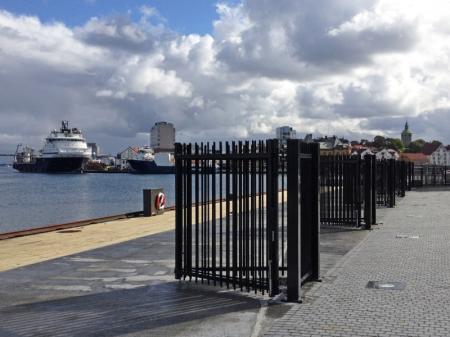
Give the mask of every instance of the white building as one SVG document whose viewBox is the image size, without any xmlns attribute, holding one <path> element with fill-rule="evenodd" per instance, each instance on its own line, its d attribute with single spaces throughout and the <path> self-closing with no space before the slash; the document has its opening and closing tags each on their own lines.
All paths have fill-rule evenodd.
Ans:
<svg viewBox="0 0 450 337">
<path fill-rule="evenodd" d="M 364 159 L 366 155 L 374 155 L 374 152 L 369 148 L 361 148 L 363 149 L 353 151 L 352 154 L 352 156 L 355 156 L 360 155 L 361 159 Z"/>
<path fill-rule="evenodd" d="M 449 147 L 445 147 L 445 146 L 441 144 L 430 154 L 428 156 L 428 160 L 430 164 L 444 166 L 450 166 L 450 152 Z"/>
<path fill-rule="evenodd" d="M 129 147 L 124 150 L 118 153 L 116 157 L 116 166 L 121 167 L 119 168 L 123 169 L 128 167 L 128 160 L 131 159 L 135 159 L 140 148 L 136 147 Z"/>
<path fill-rule="evenodd" d="M 289 139 L 295 139 L 296 137 L 296 131 L 291 127 L 287 126 L 284 126 L 276 128 L 276 137 L 281 143 L 286 144 L 286 141 Z"/>
<path fill-rule="evenodd" d="M 399 155 L 397 151 L 390 149 L 385 149 L 378 151 L 375 155 L 377 160 L 386 159 L 393 159 L 397 160 L 399 159 Z"/>
<path fill-rule="evenodd" d="M 96 159 L 100 154 L 100 150 L 99 146 L 95 143 L 87 143 L 87 146 L 91 153 L 91 157 L 92 159 Z"/>
<path fill-rule="evenodd" d="M 175 137 L 175 129 L 172 123 L 164 122 L 158 122 L 152 127 L 151 132 L 150 146 L 155 152 L 169 152 L 174 151 Z"/>
</svg>

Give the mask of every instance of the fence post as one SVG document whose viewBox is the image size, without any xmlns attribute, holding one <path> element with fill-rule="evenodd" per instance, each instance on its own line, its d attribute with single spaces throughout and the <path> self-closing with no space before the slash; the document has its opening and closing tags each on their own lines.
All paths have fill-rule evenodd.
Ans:
<svg viewBox="0 0 450 337">
<path fill-rule="evenodd" d="M 371 179 L 371 224 L 375 224 L 377 223 L 376 216 L 377 197 L 376 182 L 376 167 L 377 163 L 376 158 L 375 156 L 372 156 L 371 165 L 371 174 L 372 172 Z"/>
<path fill-rule="evenodd" d="M 287 226 L 287 301 L 292 302 L 298 302 L 301 296 L 301 223 L 300 218 L 301 210 L 300 179 L 299 181 L 301 167 L 299 153 L 299 140 L 289 139 L 287 142 Z"/>
<path fill-rule="evenodd" d="M 312 230 L 311 244 L 312 246 L 311 256 L 312 264 L 312 273 L 311 278 L 314 280 L 320 280 L 320 151 L 319 144 L 304 144 L 311 148 L 311 177 L 309 177 L 311 184 L 311 191 L 310 189 L 312 205 L 311 203 L 311 221 L 310 225 Z M 308 196 L 304 197 L 308 199 Z"/>
<path fill-rule="evenodd" d="M 424 168 L 423 163 L 420 169 L 420 172 L 421 186 L 425 186 L 424 179 Z"/>
<path fill-rule="evenodd" d="M 372 207 L 372 169 L 372 156 L 366 155 L 364 159 L 364 215 L 365 229 L 371 229 L 372 211 L 371 213 Z"/>
<path fill-rule="evenodd" d="M 411 192 L 413 180 L 414 164 L 412 162 L 408 162 L 408 185 L 407 190 Z"/>
<path fill-rule="evenodd" d="M 436 174 L 437 176 L 436 171 L 436 165 L 433 165 L 432 173 L 433 179 L 433 186 L 436 186 Z"/>
<path fill-rule="evenodd" d="M 181 279 L 182 271 L 182 248 L 183 236 L 182 238 L 183 228 L 182 218 L 183 216 L 182 185 L 183 181 L 182 176 L 182 146 L 180 143 L 176 143 L 175 146 L 175 208 L 175 279 Z"/>
<path fill-rule="evenodd" d="M 279 292 L 279 268 L 278 261 L 279 257 L 278 250 L 278 167 L 279 155 L 278 140 L 272 139 L 267 141 L 268 162 L 267 163 L 267 233 L 269 253 L 268 255 L 269 275 L 269 292 L 270 296 L 276 296 Z"/>
<path fill-rule="evenodd" d="M 395 179 L 396 175 L 395 168 L 395 160 L 393 159 L 388 159 L 388 182 L 387 180 L 388 196 L 389 200 L 388 201 L 389 207 L 392 208 L 395 206 L 395 198 L 396 190 Z"/>
</svg>

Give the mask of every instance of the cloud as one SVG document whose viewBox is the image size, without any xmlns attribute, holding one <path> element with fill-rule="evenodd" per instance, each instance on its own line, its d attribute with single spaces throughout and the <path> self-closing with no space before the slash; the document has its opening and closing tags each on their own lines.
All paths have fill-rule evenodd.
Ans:
<svg viewBox="0 0 450 337">
<path fill-rule="evenodd" d="M 105 150 L 114 153 L 126 146 L 146 142 L 142 137 L 155 121 L 166 120 L 176 124 L 178 139 L 186 141 L 271 137 L 277 125 L 286 124 L 294 126 L 300 133 L 333 134 L 350 137 L 368 137 L 381 133 L 397 137 L 406 119 L 418 137 L 439 139 L 450 143 L 450 135 L 446 129 L 450 112 L 450 80 L 447 75 L 450 64 L 449 23 L 450 5 L 440 0 L 425 5 L 423 1 L 383 0 L 343 1 L 248 0 L 235 5 L 217 4 L 218 18 L 213 24 L 213 31 L 207 35 L 181 34 L 171 30 L 154 7 L 141 7 L 139 19 L 133 21 L 130 16 L 94 17 L 79 27 L 70 28 L 60 22 L 44 23 L 37 18 L 0 11 L 0 82 L 5 84 L 0 92 L 0 150 L 12 150 L 19 141 L 38 147 L 48 131 L 58 126 L 59 120 L 66 119 L 83 129 L 89 141 L 98 141 Z"/>
</svg>

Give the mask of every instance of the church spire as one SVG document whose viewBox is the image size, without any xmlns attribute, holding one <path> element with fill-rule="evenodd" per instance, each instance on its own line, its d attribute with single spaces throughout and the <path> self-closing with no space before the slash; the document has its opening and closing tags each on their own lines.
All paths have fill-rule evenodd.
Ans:
<svg viewBox="0 0 450 337">
<path fill-rule="evenodd" d="M 401 136 L 401 140 L 402 142 L 405 147 L 408 147 L 412 140 L 412 134 L 410 130 L 409 129 L 408 121 L 406 121 L 404 130 L 402 131 Z"/>
</svg>

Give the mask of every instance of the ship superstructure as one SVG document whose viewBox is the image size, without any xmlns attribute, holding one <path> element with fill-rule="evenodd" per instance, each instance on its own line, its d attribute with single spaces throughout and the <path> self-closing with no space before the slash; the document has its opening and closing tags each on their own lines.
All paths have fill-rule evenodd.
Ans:
<svg viewBox="0 0 450 337">
<path fill-rule="evenodd" d="M 45 146 L 36 154 L 31 148 L 18 146 L 13 167 L 22 172 L 70 172 L 81 171 L 84 162 L 88 160 L 91 155 L 81 131 L 76 128 L 69 128 L 69 121 L 63 121 L 60 130 L 53 130 L 45 140 Z"/>
<path fill-rule="evenodd" d="M 170 174 L 175 172 L 173 153 L 165 152 L 154 153 L 153 149 L 149 147 L 141 147 L 137 152 L 134 158 L 128 160 L 129 164 L 135 173 L 156 174 Z"/>
</svg>

